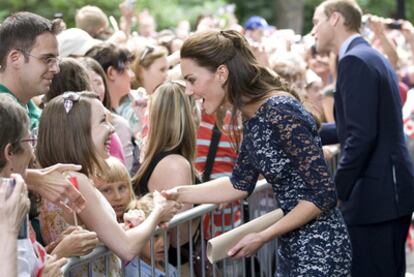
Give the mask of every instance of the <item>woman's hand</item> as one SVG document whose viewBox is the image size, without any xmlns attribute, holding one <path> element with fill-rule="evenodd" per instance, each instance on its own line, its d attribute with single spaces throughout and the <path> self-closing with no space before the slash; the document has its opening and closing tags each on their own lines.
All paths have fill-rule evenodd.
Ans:
<svg viewBox="0 0 414 277">
<path fill-rule="evenodd" d="M 142 223 L 145 219 L 146 218 L 145 215 L 144 211 L 138 209 L 134 209 L 129 211 L 123 215 L 124 223 L 128 228 L 128 229 L 137 226 Z"/>
<path fill-rule="evenodd" d="M 178 192 L 178 187 L 174 187 L 174 188 L 167 190 L 165 190 L 161 191 L 161 194 L 165 199 L 170 200 L 177 201 L 179 195 Z"/>
<path fill-rule="evenodd" d="M 228 255 L 233 258 L 249 257 L 255 254 L 263 245 L 266 241 L 264 239 L 260 234 L 261 233 L 252 233 L 247 235 L 228 251 Z"/>
<path fill-rule="evenodd" d="M 67 208 L 67 206 L 74 211 L 78 213 L 84 208 L 86 203 L 84 198 L 81 194 L 67 179 L 63 174 L 64 172 L 73 171 L 79 171 L 82 166 L 69 164 L 58 164 L 42 169 L 28 169 L 27 182 L 30 190 L 35 191 L 53 203 Z"/>
<path fill-rule="evenodd" d="M 78 226 L 72 232 L 68 233 L 62 233 L 62 237 L 61 241 L 57 244 L 56 248 L 51 253 L 54 254 L 58 257 L 83 256 L 89 254 L 99 243 L 99 241 L 96 233 L 89 231 Z"/>
<path fill-rule="evenodd" d="M 63 276 L 63 272 L 62 267 L 67 263 L 67 259 L 65 258 L 57 258 L 57 256 L 52 255 L 47 258 L 42 275 L 42 277 L 58 277 Z"/>
<path fill-rule="evenodd" d="M 13 190 L 9 197 L 7 194 L 8 189 L 6 185 L 0 186 L 0 229 L 2 232 L 7 230 L 13 233 L 16 238 L 17 234 L 20 228 L 20 225 L 24 217 L 27 213 L 30 207 L 30 201 L 28 197 L 26 184 L 20 175 L 16 174 L 11 174 L 11 178 L 15 179 L 16 183 Z"/>
<path fill-rule="evenodd" d="M 168 225 L 168 221 L 170 221 L 173 216 L 178 212 L 182 205 L 176 201 L 168 200 L 164 197 L 157 191 L 154 191 L 153 195 L 154 197 L 153 202 L 154 200 L 154 207 L 153 212 L 154 212 L 158 213 L 158 217 L 159 221 L 161 227 L 166 228 Z"/>
</svg>

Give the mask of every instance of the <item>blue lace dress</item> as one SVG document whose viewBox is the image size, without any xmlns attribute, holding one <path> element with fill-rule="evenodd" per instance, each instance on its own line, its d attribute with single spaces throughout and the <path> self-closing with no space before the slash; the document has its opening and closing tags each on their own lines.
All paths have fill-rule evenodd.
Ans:
<svg viewBox="0 0 414 277">
<path fill-rule="evenodd" d="M 323 276 L 349 276 L 351 263 L 351 246 L 347 230 L 340 212 L 335 206 L 337 199 L 335 187 L 330 176 L 329 176 L 315 122 L 311 115 L 305 111 L 299 102 L 288 96 L 272 96 L 258 110 L 255 115 L 243 124 L 243 138 L 238 159 L 230 180 L 236 189 L 246 191 L 250 194 L 254 189 L 258 177 L 261 173 L 271 185 L 279 206 L 286 214 L 296 206 L 300 200 L 310 201 L 323 211 L 318 217 L 300 228 L 279 237 L 278 262 L 276 276 L 287 277 L 310 276 L 314 277 Z"/>
</svg>

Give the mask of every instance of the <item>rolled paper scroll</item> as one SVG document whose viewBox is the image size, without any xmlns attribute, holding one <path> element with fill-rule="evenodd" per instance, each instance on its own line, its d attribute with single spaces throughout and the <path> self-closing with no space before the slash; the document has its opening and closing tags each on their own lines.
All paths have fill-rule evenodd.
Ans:
<svg viewBox="0 0 414 277">
<path fill-rule="evenodd" d="M 269 227 L 275 223 L 283 217 L 283 212 L 280 208 L 270 212 L 233 229 L 216 237 L 209 240 L 207 244 L 207 257 L 210 263 L 214 263 L 228 257 L 227 252 L 238 242 L 246 235 L 252 233 L 259 232 Z"/>
</svg>

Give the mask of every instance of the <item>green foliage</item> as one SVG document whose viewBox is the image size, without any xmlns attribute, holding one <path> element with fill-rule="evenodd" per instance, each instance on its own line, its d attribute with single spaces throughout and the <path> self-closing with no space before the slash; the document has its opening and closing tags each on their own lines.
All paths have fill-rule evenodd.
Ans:
<svg viewBox="0 0 414 277">
<path fill-rule="evenodd" d="M 0 1 L 0 21 L 11 14 L 18 11 L 30 11 L 51 19 L 56 12 L 62 12 L 64 15 L 64 19 L 68 27 L 73 27 L 76 10 L 85 5 L 95 5 L 101 8 L 108 16 L 112 15 L 119 19 L 120 13 L 118 7 L 122 0 L 9 0 L 7 1 Z M 148 9 L 151 14 L 155 16 L 159 29 L 174 27 L 179 20 L 186 19 L 193 23 L 199 14 L 210 13 L 214 14 L 220 6 L 225 5 L 225 0 L 211 0 L 207 1 L 199 0 L 137 0 L 137 11 L 145 9 Z"/>
<path fill-rule="evenodd" d="M 377 15 L 384 17 L 390 17 L 394 18 L 396 14 L 397 6 L 397 0 L 356 0 L 361 7 L 364 13 L 369 13 Z M 306 0 L 305 4 L 304 34 L 309 32 L 312 27 L 312 20 L 314 8 L 323 1 L 317 0 Z M 412 22 L 414 22 L 414 0 L 405 0 L 405 14 L 406 18 Z"/>
<path fill-rule="evenodd" d="M 156 19 L 158 25 L 158 29 L 170 28 L 175 27 L 177 23 L 181 20 L 189 20 L 193 26 L 195 22 L 198 15 L 205 14 L 215 14 L 219 7 L 223 6 L 226 2 L 223 0 L 212 0 L 208 1 L 198 0 L 166 0 L 160 1 L 146 0 L 138 1 L 138 10 L 148 9 L 152 15 L 154 15 Z"/>
<path fill-rule="evenodd" d="M 109 15 L 119 16 L 118 1 L 108 0 L 9 0 L 4 2 L 0 2 L 0 20 L 1 20 L 13 13 L 19 11 L 30 11 L 41 15 L 47 18 L 52 19 L 55 13 L 59 12 L 63 13 L 65 21 L 69 27 L 74 27 L 74 17 L 77 9 L 85 5 L 95 5 L 101 8 Z"/>
<path fill-rule="evenodd" d="M 158 29 L 169 28 L 174 27 L 179 20 L 186 19 L 194 24 L 196 17 L 200 14 L 215 14 L 219 7 L 227 3 L 235 3 L 237 7 L 236 12 L 241 24 L 252 15 L 260 15 L 267 19 L 270 24 L 274 24 L 275 20 L 274 8 L 277 1 L 288 1 L 286 0 L 256 0 L 252 1 L 242 0 L 210 0 L 206 1 L 200 0 L 137 0 L 137 10 L 148 9 L 150 13 L 154 15 L 157 21 Z M 26 10 L 34 12 L 49 18 L 53 18 L 54 13 L 61 12 L 64 14 L 64 19 L 69 28 L 74 26 L 74 16 L 77 9 L 85 5 L 95 5 L 103 9 L 108 15 L 112 15 L 119 19 L 120 14 L 118 7 L 121 0 L 0 0 L 0 21 L 12 13 L 18 11 Z M 396 12 L 396 4 L 397 0 L 357 0 L 364 11 L 386 17 L 393 17 Z M 321 1 L 319 0 L 306 0 L 304 12 L 304 33 L 310 32 L 312 24 L 312 17 L 314 9 Z M 406 17 L 414 23 L 414 0 L 405 0 Z"/>
<path fill-rule="evenodd" d="M 275 24 L 274 6 L 276 1 L 262 0 L 247 1 L 245 0 L 235 0 L 231 2 L 233 2 L 237 5 L 236 14 L 239 19 L 239 23 L 242 25 L 249 17 L 255 15 L 259 15 L 263 17 L 267 20 L 269 24 Z M 281 1 L 287 1 L 285 0 L 278 0 Z M 295 1 L 291 0 L 289 1 Z"/>
</svg>

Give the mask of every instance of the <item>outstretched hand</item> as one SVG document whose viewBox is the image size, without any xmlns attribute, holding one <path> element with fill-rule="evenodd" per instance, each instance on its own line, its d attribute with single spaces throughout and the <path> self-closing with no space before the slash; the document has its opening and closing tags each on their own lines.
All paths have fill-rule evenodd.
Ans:
<svg viewBox="0 0 414 277">
<path fill-rule="evenodd" d="M 162 189 L 161 194 L 165 199 L 170 200 L 177 201 L 178 197 L 178 192 L 177 187 L 174 187 L 174 188 L 167 190 L 163 190 Z"/>
<path fill-rule="evenodd" d="M 169 200 L 165 197 L 159 192 L 158 191 L 154 191 L 153 196 L 154 194 L 153 204 L 154 202 L 154 210 L 156 210 L 159 214 L 159 223 L 160 227 L 164 228 L 168 228 L 168 223 L 172 218 L 182 207 L 182 204 L 179 203 L 173 200 Z"/>
<path fill-rule="evenodd" d="M 71 184 L 63 174 L 65 172 L 74 171 L 78 171 L 81 169 L 81 165 L 65 164 L 55 164 L 55 165 L 42 169 L 30 169 L 27 182 L 30 189 L 39 193 L 43 197 L 55 204 L 69 208 L 78 213 L 85 207 L 86 201 L 79 191 Z"/>
</svg>

